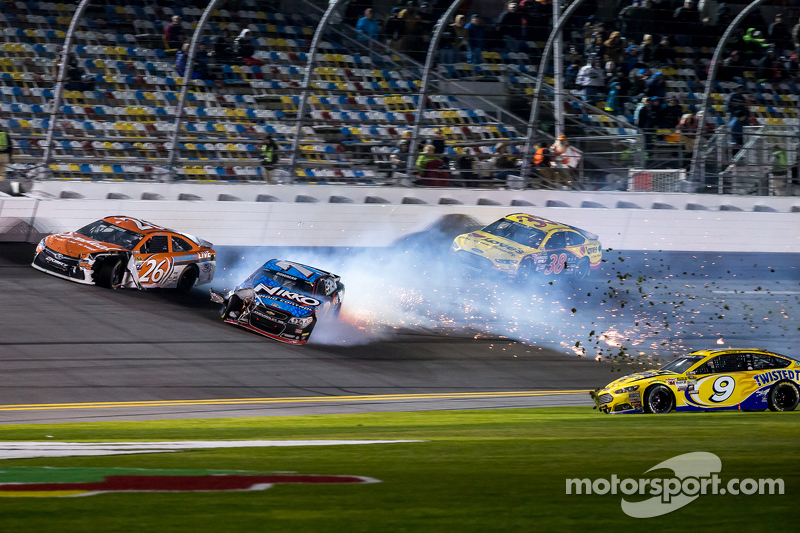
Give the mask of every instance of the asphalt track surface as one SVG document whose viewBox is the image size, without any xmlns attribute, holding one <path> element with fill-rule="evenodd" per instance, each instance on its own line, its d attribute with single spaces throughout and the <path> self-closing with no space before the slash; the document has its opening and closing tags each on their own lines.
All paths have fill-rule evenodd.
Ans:
<svg viewBox="0 0 800 533">
<path fill-rule="evenodd" d="M 218 306 L 210 302 L 205 287 L 183 295 L 172 292 L 111 291 L 58 279 L 30 268 L 32 246 L 0 244 L 0 423 L 64 422 L 425 410 L 591 405 L 587 392 L 617 377 L 698 348 L 757 347 L 797 356 L 800 337 L 800 282 L 794 257 L 690 257 L 605 253 L 607 261 L 588 283 L 537 288 L 534 295 L 495 281 L 454 279 L 449 269 L 415 269 L 417 259 L 368 277 L 362 264 L 386 259 L 398 264 L 398 251 L 376 252 L 386 257 L 347 254 L 302 258 L 302 250 L 276 254 L 315 264 L 327 260 L 348 285 L 343 322 L 317 326 L 310 344 L 300 347 L 280 344 L 220 322 Z M 221 269 L 236 254 L 219 254 L 216 289 L 242 280 L 242 272 Z M 264 252 L 250 252 L 254 262 L 263 261 Z M 248 275 L 252 265 L 240 268 Z"/>
<path fill-rule="evenodd" d="M 64 281 L 30 268 L 31 246 L 1 245 L 0 250 L 0 308 L 4 317 L 0 329 L 0 423 L 23 423 L 306 414 L 446 409 L 523 407 L 558 405 L 591 405 L 586 391 L 605 378 L 600 363 L 496 338 L 474 339 L 472 335 L 446 336 L 420 331 L 392 331 L 377 341 L 351 342 L 365 331 L 346 323 L 336 327 L 349 330 L 350 345 L 310 344 L 300 347 L 281 344 L 220 322 L 218 306 L 209 302 L 207 290 L 199 288 L 185 295 L 168 292 L 115 291 Z"/>
</svg>

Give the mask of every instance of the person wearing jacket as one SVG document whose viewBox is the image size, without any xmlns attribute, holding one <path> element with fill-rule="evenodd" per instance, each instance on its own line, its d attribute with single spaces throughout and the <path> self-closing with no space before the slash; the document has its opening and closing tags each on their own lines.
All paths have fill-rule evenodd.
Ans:
<svg viewBox="0 0 800 533">
<path fill-rule="evenodd" d="M 591 58 L 584 67 L 581 68 L 576 79 L 576 85 L 584 90 L 584 101 L 592 105 L 596 103 L 598 99 L 598 94 L 601 88 L 605 87 L 605 71 L 600 65 L 600 58 Z"/>
<path fill-rule="evenodd" d="M 13 153 L 13 144 L 10 136 L 4 129 L 0 128 L 0 182 L 5 181 L 6 177 L 7 166 L 11 164 Z"/>
<path fill-rule="evenodd" d="M 358 20 L 356 27 L 358 33 L 357 40 L 361 42 L 366 43 L 372 40 L 378 40 L 380 33 L 380 25 L 373 17 L 373 8 L 369 8 L 364 11 L 364 16 Z"/>
<path fill-rule="evenodd" d="M 262 166 L 264 167 L 266 180 L 271 182 L 271 176 L 270 174 L 271 170 L 278 161 L 279 157 L 279 147 L 269 134 L 266 138 L 264 143 L 261 147 L 261 156 Z"/>
<path fill-rule="evenodd" d="M 481 26 L 478 13 L 471 16 L 470 22 L 465 27 L 468 34 L 468 43 L 471 63 L 476 65 L 482 63 L 482 55 L 485 45 L 485 33 L 483 27 Z"/>
<path fill-rule="evenodd" d="M 175 66 L 178 74 L 182 77 L 184 76 L 187 64 L 190 46 L 189 43 L 185 43 L 181 46 L 181 50 L 177 53 Z"/>
</svg>

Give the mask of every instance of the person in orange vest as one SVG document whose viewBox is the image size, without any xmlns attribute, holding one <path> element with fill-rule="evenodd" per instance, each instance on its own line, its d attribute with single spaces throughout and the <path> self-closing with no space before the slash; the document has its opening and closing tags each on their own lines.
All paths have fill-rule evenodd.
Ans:
<svg viewBox="0 0 800 533">
<path fill-rule="evenodd" d="M 552 162 L 552 155 L 548 146 L 544 146 L 538 148 L 534 154 L 533 160 L 535 171 L 540 177 L 550 183 L 554 182 L 554 170 L 551 166 Z"/>
</svg>

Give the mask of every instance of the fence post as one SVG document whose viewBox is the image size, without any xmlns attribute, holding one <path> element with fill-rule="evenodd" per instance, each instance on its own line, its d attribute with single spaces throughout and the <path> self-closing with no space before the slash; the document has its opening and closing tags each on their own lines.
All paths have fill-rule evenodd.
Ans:
<svg viewBox="0 0 800 533">
<path fill-rule="evenodd" d="M 302 132 L 302 126 L 311 78 L 313 74 L 318 44 L 327 26 L 329 20 L 332 14 L 344 0 L 335 0 L 330 2 L 319 23 L 313 36 L 308 56 L 307 64 L 302 86 L 300 98 L 297 110 L 295 136 L 293 140 L 291 152 L 290 175 L 290 179 L 293 183 L 296 177 L 297 162 Z"/>
<path fill-rule="evenodd" d="M 182 114 L 184 109 L 189 87 L 192 82 L 193 70 L 193 64 L 198 44 L 207 21 L 219 0 L 211 0 L 202 15 L 196 27 L 191 40 L 189 52 L 183 78 L 183 83 L 179 100 L 176 109 L 176 113 L 174 125 L 175 129 L 172 135 L 172 146 L 169 153 L 167 164 L 167 170 L 170 182 L 175 179 L 177 173 L 174 168 L 176 157 L 179 152 L 178 143 L 182 118 Z"/>
<path fill-rule="evenodd" d="M 62 61 L 61 65 L 58 71 L 58 75 L 55 93 L 51 102 L 50 124 L 49 122 L 45 143 L 45 147 L 43 159 L 43 176 L 50 176 L 49 166 L 53 156 L 53 139 L 55 131 L 56 121 L 60 108 L 68 65 L 68 60 L 75 30 L 84 12 L 91 2 L 88 0 L 82 0 L 75 12 L 73 16 L 66 34 L 63 48 Z"/>
</svg>

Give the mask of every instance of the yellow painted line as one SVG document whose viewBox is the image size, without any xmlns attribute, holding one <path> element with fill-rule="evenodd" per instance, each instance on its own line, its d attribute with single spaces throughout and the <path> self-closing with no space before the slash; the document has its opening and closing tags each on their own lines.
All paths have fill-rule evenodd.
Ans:
<svg viewBox="0 0 800 533">
<path fill-rule="evenodd" d="M 498 392 L 442 393 L 340 396 L 291 397 L 275 398 L 248 398 L 226 399 L 186 400 L 106 402 L 82 403 L 0 405 L 0 411 L 52 410 L 57 409 L 99 409 L 145 407 L 206 406 L 273 404 L 306 403 L 311 402 L 325 403 L 370 402 L 409 400 L 491 398 L 552 396 L 589 393 L 589 390 L 563 390 L 561 391 L 520 391 Z"/>
</svg>

